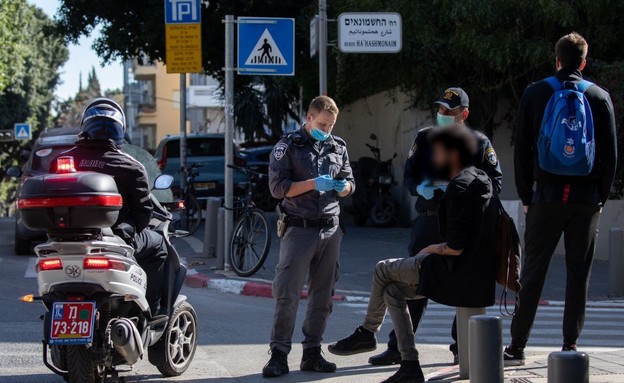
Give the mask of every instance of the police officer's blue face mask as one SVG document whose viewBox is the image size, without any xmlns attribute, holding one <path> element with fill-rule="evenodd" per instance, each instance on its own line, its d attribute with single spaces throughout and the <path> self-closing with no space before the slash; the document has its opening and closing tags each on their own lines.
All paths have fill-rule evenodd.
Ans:
<svg viewBox="0 0 624 383">
<path fill-rule="evenodd" d="M 312 128 L 310 132 L 312 138 L 318 141 L 322 142 L 328 139 L 330 135 L 330 134 L 325 132 L 322 130 L 318 128 Z"/>
</svg>

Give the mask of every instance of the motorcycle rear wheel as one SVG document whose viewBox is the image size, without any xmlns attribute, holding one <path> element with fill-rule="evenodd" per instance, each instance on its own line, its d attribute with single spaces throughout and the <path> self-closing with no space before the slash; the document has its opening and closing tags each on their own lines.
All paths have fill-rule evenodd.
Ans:
<svg viewBox="0 0 624 383">
<path fill-rule="evenodd" d="M 102 370 L 98 369 L 98 366 L 93 362 L 90 349 L 83 345 L 78 345 L 74 346 L 68 346 L 66 349 L 66 358 L 68 377 L 68 383 L 103 383 L 105 379 L 106 375 Z"/>
<path fill-rule="evenodd" d="M 374 226 L 379 227 L 387 227 L 393 224 L 395 220 L 396 212 L 396 208 L 394 203 L 388 198 L 380 198 L 375 204 L 372 208 L 370 216 L 371 222 Z"/>
<path fill-rule="evenodd" d="M 154 365 L 164 376 L 169 377 L 178 376 L 184 373 L 188 368 L 193 360 L 196 349 L 198 332 L 197 317 L 195 310 L 188 302 L 183 302 L 174 311 L 170 319 L 166 330 L 158 342 L 148 348 L 148 356 L 150 363 Z"/>
</svg>

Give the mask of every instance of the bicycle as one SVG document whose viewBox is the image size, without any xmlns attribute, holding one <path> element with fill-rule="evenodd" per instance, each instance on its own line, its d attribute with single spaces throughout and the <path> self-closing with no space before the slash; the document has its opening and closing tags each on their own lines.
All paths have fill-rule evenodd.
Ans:
<svg viewBox="0 0 624 383">
<path fill-rule="evenodd" d="M 230 242 L 230 264 L 235 273 L 242 277 L 248 277 L 254 274 L 262 267 L 268 256 L 271 242 L 271 234 L 268 221 L 263 211 L 255 207 L 253 200 L 253 193 L 258 182 L 268 176 L 248 168 L 243 168 L 231 165 L 227 166 L 233 169 L 245 173 L 250 177 L 247 183 L 246 196 L 238 199 L 239 205 L 234 208 L 237 219 L 235 224 Z"/>
<path fill-rule="evenodd" d="M 200 163 L 194 163 L 183 172 L 186 176 L 186 180 L 185 187 L 182 191 L 181 199 L 184 203 L 184 207 L 181 213 L 181 217 L 172 223 L 175 230 L 180 230 L 188 232 L 188 236 L 194 234 L 198 229 L 200 225 L 202 217 L 202 210 L 201 205 L 196 196 L 195 183 L 195 179 L 199 174 L 198 169 L 204 165 Z"/>
</svg>

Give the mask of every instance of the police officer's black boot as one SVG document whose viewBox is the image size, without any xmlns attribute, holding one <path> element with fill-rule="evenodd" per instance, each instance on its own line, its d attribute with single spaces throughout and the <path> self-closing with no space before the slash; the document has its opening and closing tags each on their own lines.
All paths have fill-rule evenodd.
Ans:
<svg viewBox="0 0 624 383">
<path fill-rule="evenodd" d="M 303 355 L 302 360 L 300 366 L 301 371 L 328 372 L 335 372 L 337 367 L 336 364 L 329 362 L 323 358 L 321 351 L 321 347 L 314 347 L 312 348 L 308 348 L 303 350 Z"/>
<path fill-rule="evenodd" d="M 287 358 L 287 354 L 281 351 L 276 348 L 270 350 L 271 356 L 269 361 L 263 369 L 262 374 L 265 377 L 278 377 L 289 373 L 289 370 Z"/>
<path fill-rule="evenodd" d="M 405 361 L 401 362 L 401 366 L 399 370 L 392 376 L 386 380 L 381 383 L 421 383 L 425 382 L 424 374 L 423 373 L 418 360 L 414 361 Z"/>
</svg>

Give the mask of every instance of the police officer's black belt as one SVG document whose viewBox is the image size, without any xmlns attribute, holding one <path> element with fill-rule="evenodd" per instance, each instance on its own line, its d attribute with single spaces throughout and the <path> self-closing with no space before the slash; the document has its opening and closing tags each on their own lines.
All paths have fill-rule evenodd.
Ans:
<svg viewBox="0 0 624 383">
<path fill-rule="evenodd" d="M 338 221 L 334 216 L 329 218 L 311 219 L 289 218 L 288 223 L 289 227 L 290 226 L 305 228 L 312 228 L 316 229 L 329 228 L 337 225 Z"/>
<path fill-rule="evenodd" d="M 428 216 L 433 217 L 438 215 L 438 212 L 435 210 L 420 210 L 422 211 L 417 211 L 417 215 L 420 217 L 426 217 Z"/>
</svg>

